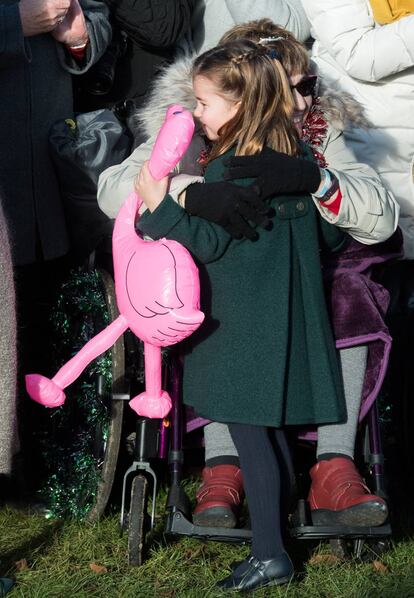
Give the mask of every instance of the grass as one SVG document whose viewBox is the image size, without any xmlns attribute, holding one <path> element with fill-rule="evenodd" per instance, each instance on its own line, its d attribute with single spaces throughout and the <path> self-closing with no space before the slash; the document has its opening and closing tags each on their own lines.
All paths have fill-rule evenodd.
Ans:
<svg viewBox="0 0 414 598">
<path fill-rule="evenodd" d="M 63 598 L 68 596 L 106 598 L 214 598 L 224 595 L 215 589 L 215 582 L 225 576 L 232 561 L 244 558 L 248 551 L 247 547 L 230 545 L 213 542 L 203 543 L 190 538 L 168 543 L 162 536 L 163 512 L 160 500 L 156 538 L 142 567 L 134 568 L 127 565 L 127 537 L 119 535 L 118 514 L 111 515 L 96 524 L 74 521 L 49 520 L 41 515 L 7 507 L 0 510 L 1 550 L 1 574 L 15 577 L 16 584 L 9 598 Z M 290 544 L 289 550 L 297 565 L 298 573 L 294 582 L 288 586 L 258 591 L 254 595 L 258 598 L 268 597 L 379 598 L 414 598 L 414 538 L 404 538 L 393 543 L 390 550 L 381 557 L 370 563 L 342 562 L 331 555 L 326 544 L 311 547 L 305 540 Z"/>
</svg>

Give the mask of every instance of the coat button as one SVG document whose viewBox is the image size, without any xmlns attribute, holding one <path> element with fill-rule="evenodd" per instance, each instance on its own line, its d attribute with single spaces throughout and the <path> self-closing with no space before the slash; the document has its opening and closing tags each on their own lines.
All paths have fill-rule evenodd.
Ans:
<svg viewBox="0 0 414 598">
<path fill-rule="evenodd" d="M 297 211 L 301 212 L 305 209 L 305 205 L 303 201 L 299 201 L 296 203 L 296 207 Z"/>
<path fill-rule="evenodd" d="M 279 204 L 277 209 L 278 209 L 279 214 L 283 216 L 285 214 L 286 210 L 285 205 L 283 204 Z"/>
</svg>

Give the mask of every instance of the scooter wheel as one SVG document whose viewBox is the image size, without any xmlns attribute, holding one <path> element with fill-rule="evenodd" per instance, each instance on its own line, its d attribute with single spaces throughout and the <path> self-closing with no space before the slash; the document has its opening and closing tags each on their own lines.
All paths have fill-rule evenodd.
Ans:
<svg viewBox="0 0 414 598">
<path fill-rule="evenodd" d="M 147 511 L 148 501 L 148 480 L 144 475 L 139 474 L 132 480 L 130 507 L 128 521 L 128 561 L 131 566 L 140 566 L 143 562 L 143 556 L 145 548 L 145 540 L 148 529 L 148 515 Z"/>
</svg>

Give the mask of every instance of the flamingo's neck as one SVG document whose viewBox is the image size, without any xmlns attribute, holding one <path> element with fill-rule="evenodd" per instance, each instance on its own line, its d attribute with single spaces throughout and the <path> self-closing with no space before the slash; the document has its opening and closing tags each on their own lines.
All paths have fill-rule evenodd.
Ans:
<svg viewBox="0 0 414 598">
<path fill-rule="evenodd" d="M 142 204 L 142 199 L 134 192 L 132 192 L 123 203 L 119 211 L 115 221 L 113 233 L 113 240 L 120 240 L 133 234 L 139 242 L 144 242 L 136 233 L 135 226 L 137 215 Z"/>
</svg>

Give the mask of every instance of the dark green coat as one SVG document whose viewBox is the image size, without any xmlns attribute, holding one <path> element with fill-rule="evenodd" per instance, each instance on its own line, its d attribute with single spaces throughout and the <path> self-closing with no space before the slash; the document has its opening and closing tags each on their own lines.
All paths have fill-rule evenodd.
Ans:
<svg viewBox="0 0 414 598">
<path fill-rule="evenodd" d="M 273 426 L 332 423 L 345 420 L 346 414 L 336 352 L 326 309 L 321 276 L 320 253 L 320 220 L 311 196 L 280 197 L 271 201 L 276 211 L 272 231 L 261 230 L 258 241 L 234 240 L 220 227 L 203 219 L 189 216 L 169 195 L 151 215 L 147 210 L 140 221 L 140 229 L 155 239 L 164 237 L 178 241 L 190 250 L 199 266 L 201 290 L 201 308 L 207 316 L 200 329 L 185 343 L 184 402 L 193 406 L 199 415 L 217 421 Z M 209 165 L 205 177 L 207 182 L 222 180 L 224 155 Z M 325 224 L 324 229 L 331 245 L 338 245 L 343 237 L 334 226 Z"/>
</svg>

